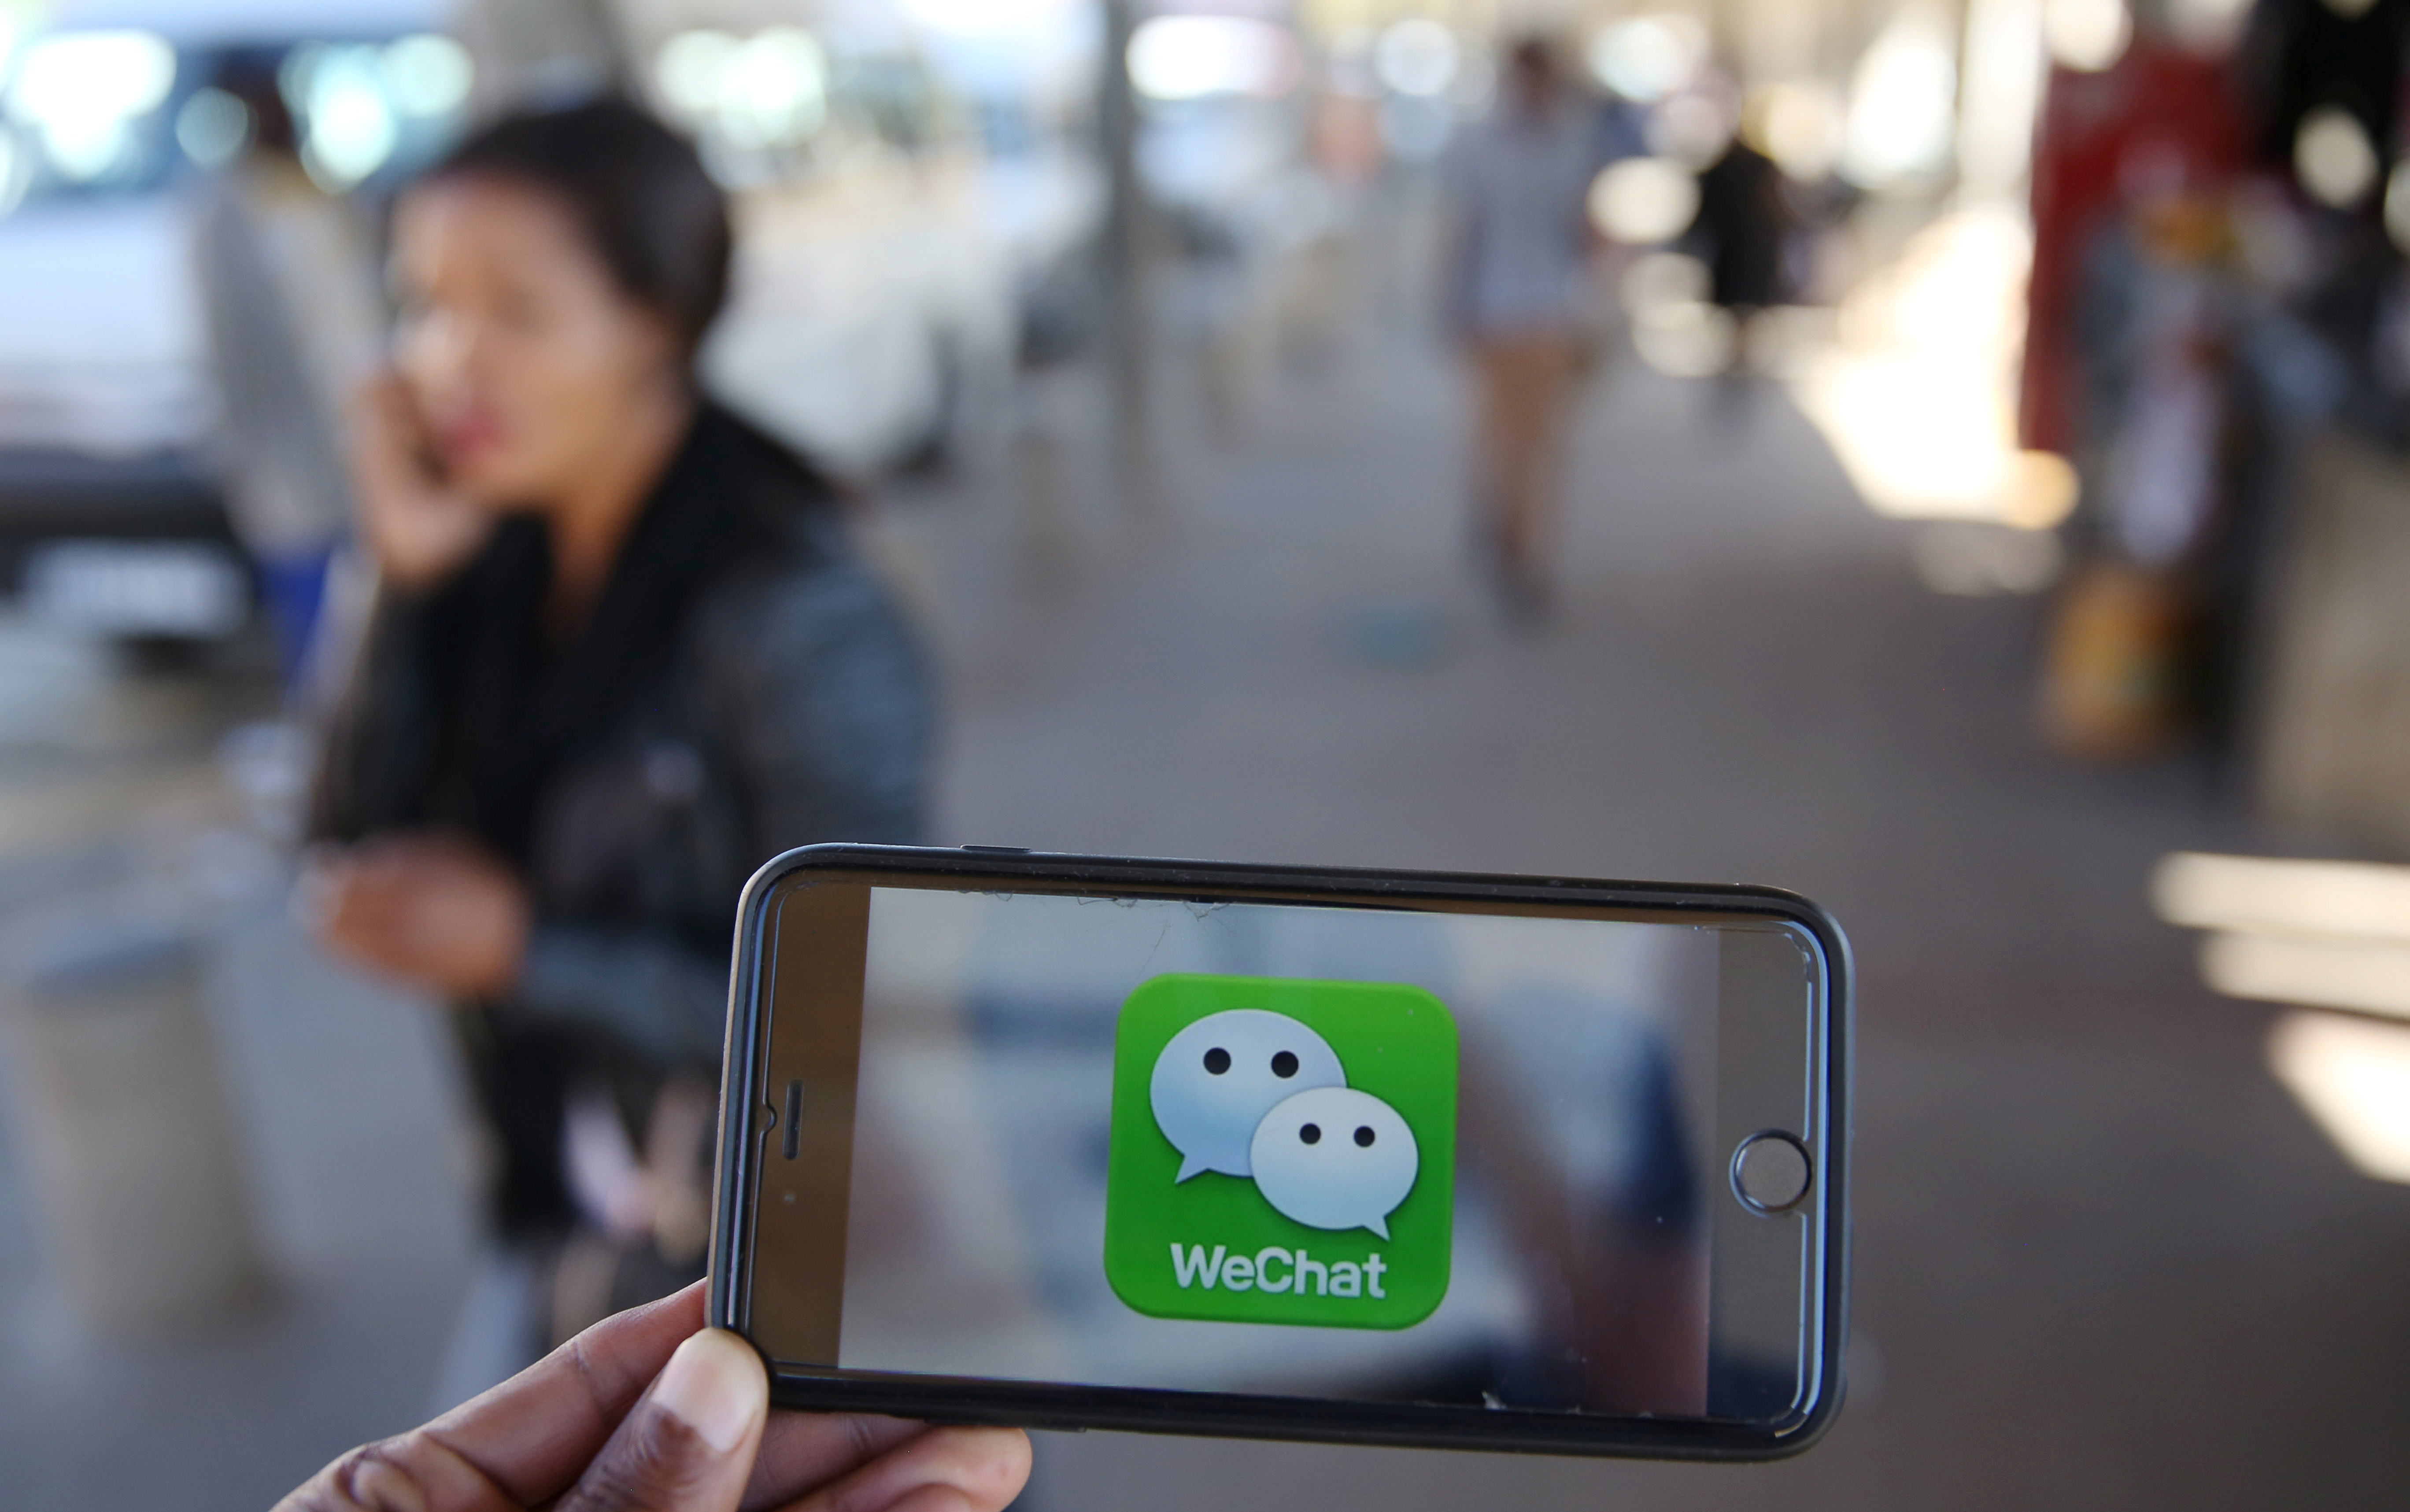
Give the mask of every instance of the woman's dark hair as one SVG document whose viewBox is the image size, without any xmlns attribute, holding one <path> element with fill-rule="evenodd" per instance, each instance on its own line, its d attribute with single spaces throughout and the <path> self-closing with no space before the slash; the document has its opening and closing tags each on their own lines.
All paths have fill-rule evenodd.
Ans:
<svg viewBox="0 0 2410 1512">
<path fill-rule="evenodd" d="M 570 210 L 590 246 L 626 296 L 667 321 L 690 361 L 725 300 L 733 254 L 728 203 L 690 144 L 643 109 L 619 99 L 603 99 L 567 108 L 509 115 L 474 132 L 426 173 L 421 182 L 474 177 L 520 184 L 551 195 Z"/>
</svg>

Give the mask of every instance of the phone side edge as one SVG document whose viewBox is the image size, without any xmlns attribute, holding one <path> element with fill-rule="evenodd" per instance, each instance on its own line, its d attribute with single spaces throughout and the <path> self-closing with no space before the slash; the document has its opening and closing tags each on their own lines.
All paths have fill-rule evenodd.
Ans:
<svg viewBox="0 0 2410 1512">
<path fill-rule="evenodd" d="M 1175 1435 L 1582 1457 L 1763 1462 L 1788 1458 L 1805 1449 L 1815 1435 L 1762 1423 L 1617 1416 L 1579 1416 L 1410 1404 L 1370 1404 L 1114 1387 L 1081 1387 L 935 1377 L 919 1381 L 819 1376 L 773 1370 L 773 1404 L 792 1410 L 865 1412 L 938 1422 L 988 1424 L 1042 1430 L 1125 1432 Z"/>
<path fill-rule="evenodd" d="M 761 976 L 767 910 L 777 881 L 791 868 L 791 850 L 757 868 L 741 896 L 733 929 L 728 1008 L 724 1030 L 723 1058 L 706 1275 L 705 1324 L 749 1335 L 745 1300 L 749 1283 L 749 1204 L 745 1199 L 752 1185 L 755 1142 L 750 1138 L 752 1112 L 758 1098 L 762 1043 Z"/>
<path fill-rule="evenodd" d="M 1846 1401 L 1846 1359 L 1850 1332 L 1852 1232 L 1850 1189 L 1854 1137 L 1853 1087 L 1855 1030 L 1855 979 L 1853 951 L 1845 930 L 1828 909 L 1802 894 L 1777 887 L 1751 886 L 1736 889 L 1755 894 L 1810 934 L 1817 943 L 1826 976 L 1818 1116 L 1826 1132 L 1819 1188 L 1820 1217 L 1824 1239 L 1818 1291 L 1822 1329 L 1812 1396 L 1807 1408 L 1780 1429 L 1778 1440 L 1760 1458 L 1779 1459 L 1804 1452 L 1828 1433 Z"/>
</svg>

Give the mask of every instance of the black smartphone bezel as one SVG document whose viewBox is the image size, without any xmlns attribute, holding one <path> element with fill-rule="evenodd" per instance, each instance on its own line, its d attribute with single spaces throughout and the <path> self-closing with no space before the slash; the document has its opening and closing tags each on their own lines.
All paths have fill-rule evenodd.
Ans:
<svg viewBox="0 0 2410 1512">
<path fill-rule="evenodd" d="M 754 1118 L 767 1049 L 758 990 L 770 900 L 794 872 L 817 870 L 878 871 L 998 882 L 1031 881 L 1151 891 L 1239 886 L 1424 901 L 1469 901 L 1760 916 L 1804 929 L 1819 945 L 1826 976 L 1821 1094 L 1822 1145 L 1817 1202 L 1822 1249 L 1803 1405 L 1773 1422 L 1612 1416 L 917 1375 L 813 1375 L 772 1367 L 772 1400 L 785 1408 L 883 1413 L 936 1421 L 1583 1456 L 1753 1462 L 1802 1453 L 1827 1431 L 1842 1403 L 1849 1295 L 1850 1085 L 1853 979 L 1848 939 L 1830 913 L 1797 893 L 1752 885 L 1647 883 L 1552 877 L 1227 863 L 1044 853 L 1000 847 L 931 848 L 822 843 L 788 852 L 764 864 L 749 881 L 740 903 L 733 961 L 706 1303 L 709 1324 L 745 1333 L 750 1262 L 749 1203 L 761 1151 Z"/>
</svg>

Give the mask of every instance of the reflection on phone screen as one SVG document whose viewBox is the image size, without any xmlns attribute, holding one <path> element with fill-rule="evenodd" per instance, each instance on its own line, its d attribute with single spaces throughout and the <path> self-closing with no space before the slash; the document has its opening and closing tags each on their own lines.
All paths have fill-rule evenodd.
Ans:
<svg viewBox="0 0 2410 1512">
<path fill-rule="evenodd" d="M 779 914 L 777 1013 L 859 1023 L 858 1044 L 819 1030 L 818 1048 L 774 1051 L 767 1098 L 791 1087 L 803 1127 L 765 1143 L 752 1300 L 756 1336 L 777 1358 L 820 1367 L 1150 1388 L 1680 1416 L 1742 1411 L 1749 1370 L 1728 1360 L 1710 1371 L 1713 1204 L 1726 1159 L 1715 1115 L 1720 930 L 1689 925 L 1343 907 L 880 888 L 799 888 Z M 1759 1373 L 1785 1402 L 1793 1361 L 1777 1355 Z"/>
</svg>

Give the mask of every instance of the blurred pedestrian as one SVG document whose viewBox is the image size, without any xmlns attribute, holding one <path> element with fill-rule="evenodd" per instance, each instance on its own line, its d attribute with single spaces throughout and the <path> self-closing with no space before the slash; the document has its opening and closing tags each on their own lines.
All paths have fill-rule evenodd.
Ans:
<svg viewBox="0 0 2410 1512">
<path fill-rule="evenodd" d="M 554 1337 L 702 1274 L 731 924 L 747 876 L 774 853 L 812 841 L 909 842 L 919 837 L 932 704 L 922 658 L 889 595 L 854 553 L 834 490 L 808 464 L 699 393 L 693 360 L 726 291 L 732 245 L 727 204 L 689 145 L 631 105 L 608 102 L 505 119 L 473 136 L 399 198 L 390 274 L 400 307 L 393 371 L 370 387 L 358 412 L 355 472 L 364 535 L 381 570 L 380 603 L 324 762 L 312 827 L 325 844 L 304 893 L 332 949 L 453 1001 L 499 1160 L 494 1198 L 501 1232 L 548 1257 Z"/>
<path fill-rule="evenodd" d="M 1587 214 L 1587 193 L 1603 159 L 1599 117 L 1562 85 L 1549 42 L 1528 37 L 1514 47 L 1497 108 L 1461 138 L 1450 166 L 1451 255 L 1446 290 L 1450 325 L 1470 355 L 1476 382 L 1474 532 L 1504 611 L 1516 623 L 1532 624 L 1546 613 L 1550 585 L 1543 562 L 1556 526 L 1571 405 L 1584 361 L 1583 313 L 1593 238 Z"/>
<path fill-rule="evenodd" d="M 352 508 L 341 439 L 341 400 L 381 360 L 386 320 L 368 238 L 347 200 L 320 189 L 303 168 L 298 127 L 282 94 L 274 56 L 232 53 L 199 106 L 232 149 L 200 189 L 194 251 L 220 415 L 216 439 L 231 524 L 255 568 L 290 680 L 305 675 L 333 555 L 349 533 Z"/>
<path fill-rule="evenodd" d="M 1704 258 L 1709 274 L 1709 301 L 1729 316 L 1732 350 L 1718 387 L 1723 414 L 1743 418 L 1750 390 L 1749 331 L 1757 317 L 1787 297 L 1785 260 L 1792 222 L 1780 168 L 1748 139 L 1764 132 L 1732 131 L 1721 151 L 1698 174 L 1699 208 L 1685 238 Z M 1753 108 L 1767 108 L 1762 97 Z"/>
</svg>

